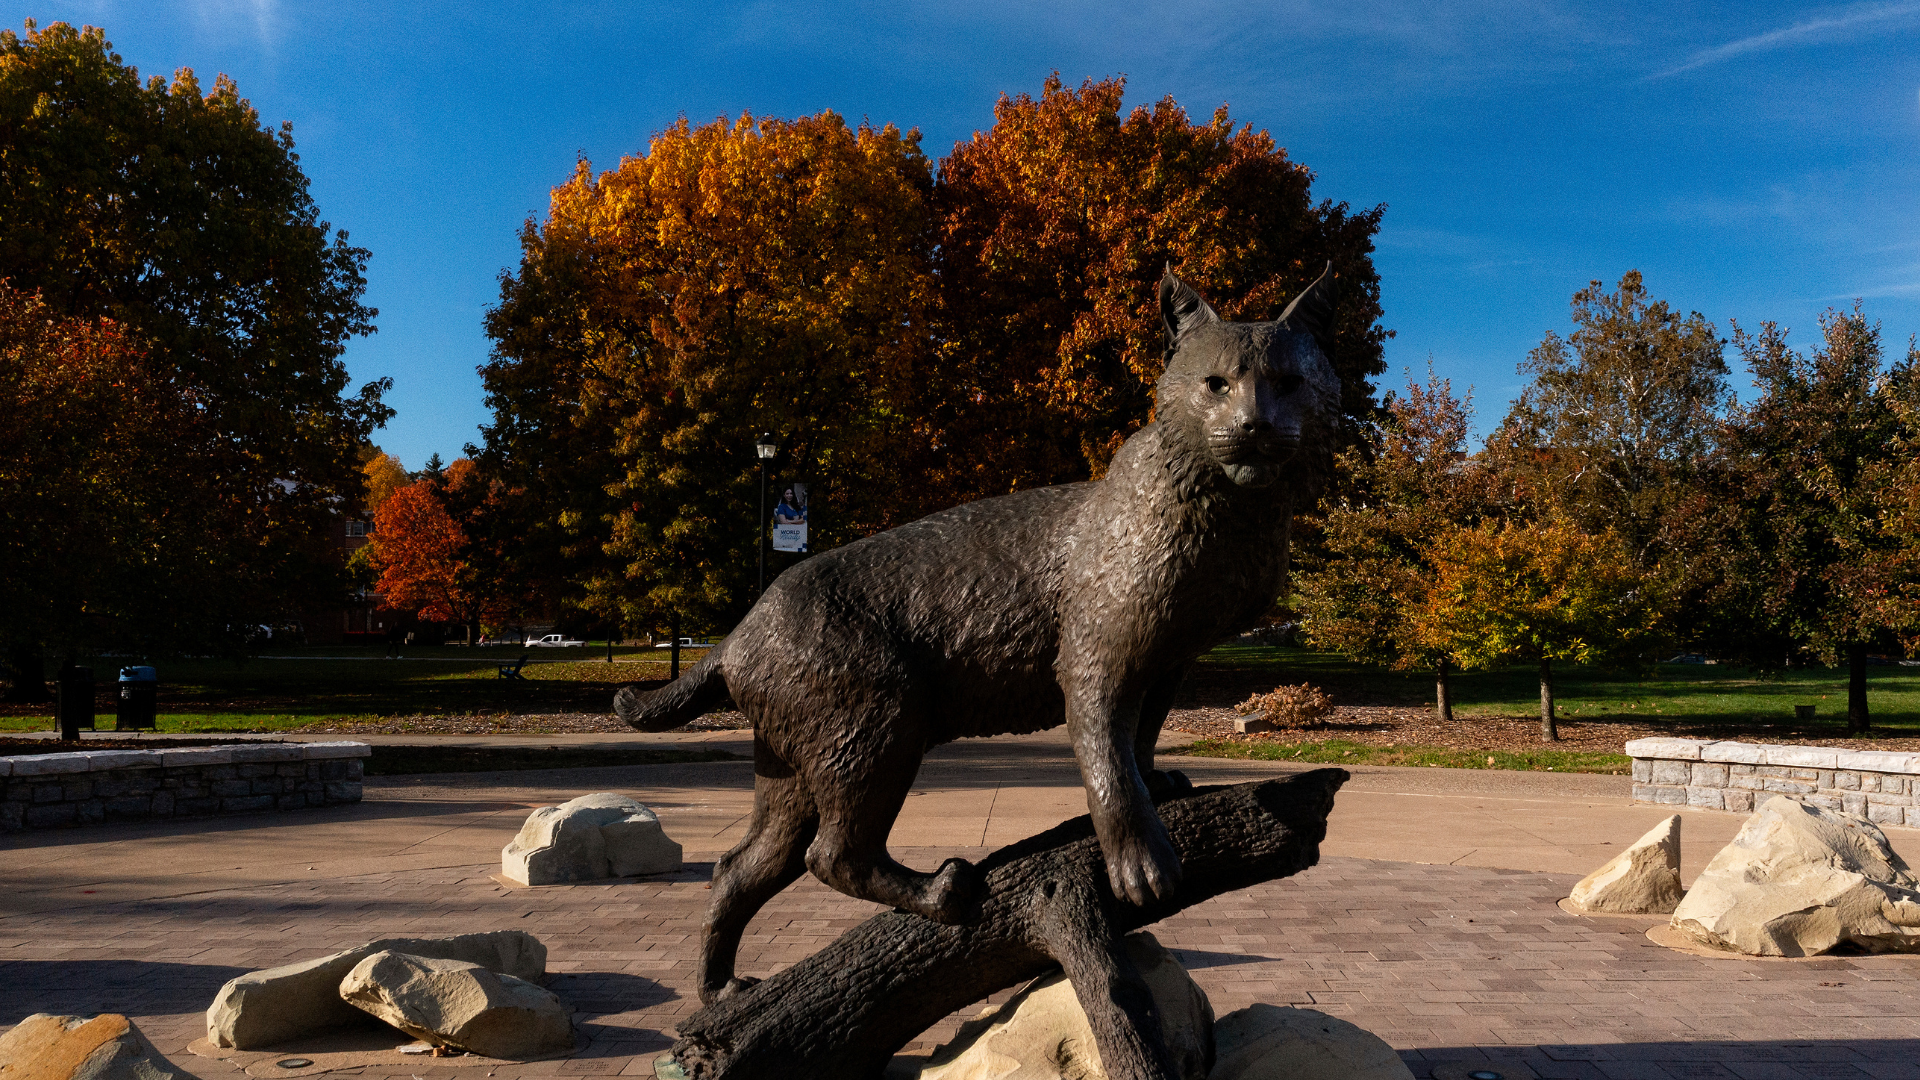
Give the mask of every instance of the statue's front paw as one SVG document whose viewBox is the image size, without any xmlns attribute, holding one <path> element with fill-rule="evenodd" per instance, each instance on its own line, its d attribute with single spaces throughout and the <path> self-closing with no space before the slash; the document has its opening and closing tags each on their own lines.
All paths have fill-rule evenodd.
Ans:
<svg viewBox="0 0 1920 1080">
<path fill-rule="evenodd" d="M 1150 828 L 1141 829 L 1111 845 L 1104 845 L 1110 885 L 1118 898 L 1139 906 L 1172 899 L 1181 880 L 1181 862 L 1162 826 L 1156 819 Z"/>
</svg>

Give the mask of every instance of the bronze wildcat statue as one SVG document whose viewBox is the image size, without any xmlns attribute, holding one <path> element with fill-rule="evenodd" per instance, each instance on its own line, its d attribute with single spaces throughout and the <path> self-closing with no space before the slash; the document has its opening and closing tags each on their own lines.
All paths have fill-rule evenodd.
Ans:
<svg viewBox="0 0 1920 1080">
<path fill-rule="evenodd" d="M 1319 479 L 1341 390 L 1321 347 L 1330 317 L 1330 269 L 1270 323 L 1227 323 L 1169 271 L 1158 290 L 1168 343 L 1166 370 L 1156 386 L 1156 420 L 1125 441 L 1103 480 L 1036 489 L 962 505 L 806 560 L 782 574 L 734 631 L 677 682 L 648 694 L 624 687 L 614 700 L 617 714 L 639 730 L 663 731 L 689 722 L 730 696 L 755 726 L 755 807 L 746 838 L 717 862 L 703 946 L 700 994 L 704 1004 L 745 984 L 732 976 L 737 945 L 754 912 L 806 870 L 843 893 L 953 924 L 969 921 L 983 884 L 972 863 L 953 858 L 933 874 L 911 871 L 888 856 L 886 841 L 927 749 L 956 738 L 1036 731 L 1067 723 L 1113 892 L 1134 904 L 1171 895 L 1182 871 L 1152 801 L 1189 785 L 1179 774 L 1153 771 L 1153 749 L 1178 684 L 1190 663 L 1224 637 L 1253 625 L 1283 588 L 1291 517 Z"/>
</svg>

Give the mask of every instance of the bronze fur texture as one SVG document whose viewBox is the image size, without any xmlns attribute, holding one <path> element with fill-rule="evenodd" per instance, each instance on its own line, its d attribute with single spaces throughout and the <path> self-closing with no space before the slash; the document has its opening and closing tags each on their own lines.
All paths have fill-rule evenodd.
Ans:
<svg viewBox="0 0 1920 1080">
<path fill-rule="evenodd" d="M 1172 896 L 1182 870 L 1153 801 L 1186 786 L 1183 776 L 1153 770 L 1153 749 L 1178 685 L 1192 662 L 1222 640 L 1255 624 L 1284 588 L 1292 515 L 1310 506 L 1324 477 L 1338 419 L 1340 385 L 1322 347 L 1332 312 L 1329 270 L 1272 322 L 1227 323 L 1169 270 L 1158 289 L 1169 354 L 1155 393 L 1155 419 L 1123 443 L 1102 480 L 1027 490 L 959 506 L 804 560 L 781 575 L 731 634 L 679 680 L 650 694 L 624 687 L 615 698 L 616 714 L 639 730 L 660 731 L 683 725 L 730 697 L 754 724 L 755 810 L 745 839 L 717 862 L 703 944 L 700 997 L 707 1004 L 745 984 L 733 978 L 734 954 L 749 919 L 775 894 L 807 871 L 838 891 L 949 924 L 966 924 L 978 911 L 984 880 L 972 864 L 954 858 L 932 873 L 911 870 L 890 857 L 885 844 L 927 748 L 959 738 L 1038 731 L 1067 723 L 1111 889 L 1122 901 L 1146 905 Z"/>
</svg>

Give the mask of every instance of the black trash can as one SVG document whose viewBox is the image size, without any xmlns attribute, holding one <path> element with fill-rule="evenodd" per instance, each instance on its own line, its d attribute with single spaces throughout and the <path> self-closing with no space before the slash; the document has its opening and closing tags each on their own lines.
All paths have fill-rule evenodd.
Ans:
<svg viewBox="0 0 1920 1080">
<path fill-rule="evenodd" d="M 124 731 L 156 728 L 157 722 L 157 673 L 155 668 L 148 666 L 132 666 L 121 669 L 119 679 L 119 695 L 116 730 Z"/>
<path fill-rule="evenodd" d="M 57 685 L 56 715 L 61 739 L 70 741 L 79 740 L 79 731 L 95 729 L 95 683 L 92 669 L 85 667 L 67 667 L 60 672 Z"/>
</svg>

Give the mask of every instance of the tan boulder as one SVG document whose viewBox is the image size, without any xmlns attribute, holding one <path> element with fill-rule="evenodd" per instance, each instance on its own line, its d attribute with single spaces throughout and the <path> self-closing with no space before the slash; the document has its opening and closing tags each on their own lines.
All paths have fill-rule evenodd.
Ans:
<svg viewBox="0 0 1920 1080">
<path fill-rule="evenodd" d="M 526 981 L 493 972 L 473 963 L 412 956 L 395 952 L 379 952 L 360 961 L 341 982 L 338 993 L 344 1001 L 428 1043 L 450 1046 L 491 1058 L 525 1059 L 572 1050 L 574 1041 L 569 1009 L 550 991 Z"/>
<path fill-rule="evenodd" d="M 1064 974 L 1056 973 L 1031 982 L 1003 1005 L 991 1007 L 961 1026 L 953 1041 L 935 1050 L 918 1080 L 1106 1080 L 1088 1020 Z M 1201 1080 L 1206 1077 L 1213 1036 L 1213 1013 L 1207 998 L 1173 956 L 1145 931 L 1129 935 L 1124 944 L 1148 984 L 1162 1019 L 1162 1037 L 1177 1059 L 1181 1080 Z"/>
<path fill-rule="evenodd" d="M 1574 886 L 1569 898 L 1574 907 L 1589 911 L 1622 914 L 1671 914 L 1684 896 L 1680 873 L 1680 816 L 1673 815 L 1650 830 L 1632 845 Z"/>
<path fill-rule="evenodd" d="M 1817 808 L 1781 795 L 1768 800 L 1749 818 L 1733 841 L 1713 858 L 1673 914 L 1671 924 L 1681 934 L 1710 947 L 1760 956 L 1805 956 L 1823 954 L 1846 942 L 1871 952 L 1920 951 L 1920 885 L 1877 826 L 1864 818 Z"/>
<path fill-rule="evenodd" d="M 1214 1028 L 1215 1064 L 1208 1080 L 1215 1080 L 1413 1080 L 1412 1072 L 1388 1043 L 1358 1026 L 1315 1010 L 1259 1004 L 1222 1016 Z"/>
<path fill-rule="evenodd" d="M 541 807 L 529 815 L 518 834 L 502 850 L 502 876 L 525 885 L 548 885 L 674 871 L 682 866 L 682 846 L 665 835 L 654 811 L 622 794 L 604 792 L 579 797 L 560 805 Z"/>
<path fill-rule="evenodd" d="M 365 1022 L 366 1015 L 340 999 L 339 984 L 362 959 L 382 950 L 474 963 L 498 973 L 532 981 L 545 978 L 546 947 L 526 931 L 509 930 L 433 939 L 383 939 L 324 957 L 242 975 L 224 985 L 207 1011 L 208 1040 L 216 1047 L 250 1049 L 272 1046 L 293 1038 Z"/>
<path fill-rule="evenodd" d="M 0 1078 L 7 1080 L 172 1080 L 177 1075 L 169 1064 L 124 1014 L 102 1014 L 89 1018 L 43 1014 L 30 1015 L 0 1037 Z"/>
</svg>

